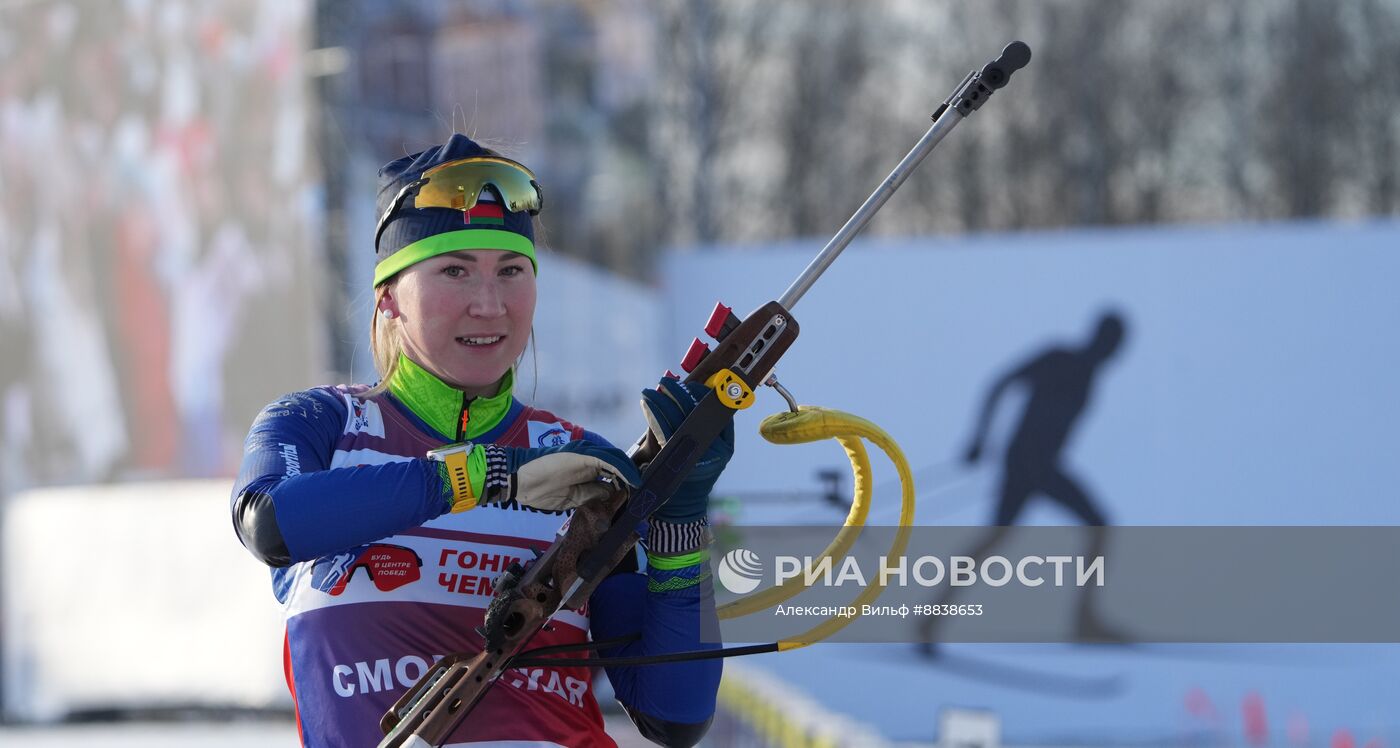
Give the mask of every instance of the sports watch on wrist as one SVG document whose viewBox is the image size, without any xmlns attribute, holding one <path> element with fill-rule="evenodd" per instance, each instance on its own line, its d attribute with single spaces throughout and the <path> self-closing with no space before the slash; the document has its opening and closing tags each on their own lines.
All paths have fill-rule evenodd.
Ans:
<svg viewBox="0 0 1400 748">
<path fill-rule="evenodd" d="M 453 493 L 451 512 L 463 512 L 474 508 L 479 504 L 480 498 L 473 490 L 469 467 L 469 459 L 477 446 L 471 442 L 465 442 L 433 449 L 426 453 L 427 459 L 441 463 L 444 478 Z"/>
</svg>

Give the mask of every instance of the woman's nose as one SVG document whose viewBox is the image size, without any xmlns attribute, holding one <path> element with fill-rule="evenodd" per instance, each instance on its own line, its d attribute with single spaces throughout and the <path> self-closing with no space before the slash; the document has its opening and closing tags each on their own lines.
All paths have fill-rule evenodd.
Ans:
<svg viewBox="0 0 1400 748">
<path fill-rule="evenodd" d="M 480 284 L 473 290 L 468 305 L 468 313 L 473 317 L 493 318 L 501 316 L 506 312 L 503 292 L 495 282 L 487 281 Z"/>
</svg>

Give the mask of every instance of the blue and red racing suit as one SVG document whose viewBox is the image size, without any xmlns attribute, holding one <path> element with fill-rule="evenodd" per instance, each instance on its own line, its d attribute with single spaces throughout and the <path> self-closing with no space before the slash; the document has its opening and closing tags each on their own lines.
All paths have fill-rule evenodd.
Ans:
<svg viewBox="0 0 1400 748">
<path fill-rule="evenodd" d="M 428 450 L 462 440 L 516 447 L 548 446 L 579 438 L 606 444 L 601 437 L 513 398 L 510 374 L 497 397 L 470 399 L 405 360 L 412 377 L 396 377 L 382 393 L 359 384 L 321 387 L 288 395 L 265 408 L 251 427 L 233 497 L 234 524 L 243 543 L 272 568 L 272 583 L 286 620 L 284 666 L 304 746 L 368 746 L 381 740 L 378 718 L 442 655 L 479 649 L 478 627 L 493 593 L 493 580 L 510 564 L 549 546 L 565 517 L 511 503 L 451 514 L 437 466 L 423 457 Z M 642 655 L 715 647 L 699 643 L 702 621 L 713 623 L 712 587 L 703 561 L 687 568 L 612 574 L 596 591 L 583 611 L 562 611 L 530 644 L 544 646 L 641 633 L 638 640 L 603 655 Z M 587 667 L 508 670 L 450 738 L 447 745 L 578 746 L 614 745 L 605 732 Z M 712 718 L 721 667 L 718 660 L 606 669 L 616 695 L 645 736 L 668 745 L 698 742 Z"/>
</svg>

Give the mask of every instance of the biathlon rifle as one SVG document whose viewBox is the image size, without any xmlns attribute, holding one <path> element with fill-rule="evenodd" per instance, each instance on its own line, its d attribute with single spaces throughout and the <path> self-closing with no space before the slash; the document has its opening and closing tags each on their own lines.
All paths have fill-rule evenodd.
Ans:
<svg viewBox="0 0 1400 748">
<path fill-rule="evenodd" d="M 1028 63 L 1032 52 L 1018 40 L 1008 45 L 997 59 L 970 73 L 933 115 L 932 126 L 777 301 L 770 301 L 742 319 L 721 303 L 716 306 L 704 330 L 718 344 L 713 349 L 696 337 L 684 358 L 685 381 L 705 384 L 710 390 L 662 447 L 648 431 L 629 452 L 641 469 L 642 483 L 632 491 L 617 485 L 608 499 L 577 508 L 549 548 L 526 565 L 512 564 L 498 581 L 479 633 L 483 640 L 480 652 L 451 654 L 436 663 L 382 718 L 383 748 L 441 746 L 506 669 L 541 664 L 537 656 L 607 646 L 600 642 L 525 650 L 527 643 L 562 609 L 578 610 L 638 540 L 637 529 L 672 496 L 706 450 L 739 411 L 751 405 L 758 385 L 772 386 L 795 411 L 796 403 L 772 372 L 800 331 L 791 309 L 929 153 L 961 121 L 975 111 L 1019 69 Z M 685 655 L 716 656 L 710 652 L 655 657 L 652 662 L 679 659 Z M 721 651 L 720 655 L 753 653 L 740 647 Z M 623 665 L 623 657 L 605 663 Z"/>
</svg>

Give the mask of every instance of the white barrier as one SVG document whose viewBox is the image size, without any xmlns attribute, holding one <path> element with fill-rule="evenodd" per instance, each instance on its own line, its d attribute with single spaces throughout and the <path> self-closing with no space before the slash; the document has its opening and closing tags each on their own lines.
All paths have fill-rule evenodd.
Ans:
<svg viewBox="0 0 1400 748">
<path fill-rule="evenodd" d="M 282 623 L 266 570 L 238 544 L 228 511 L 230 480 L 206 481 L 71 487 L 30 491 L 8 498 L 0 525 L 0 573 L 3 577 L 2 631 L 5 717 L 21 721 L 46 721 L 84 710 L 189 707 L 259 709 L 291 706 L 281 672 Z"/>
</svg>

